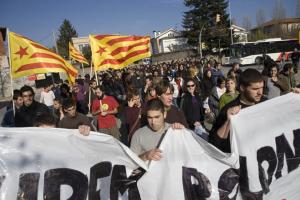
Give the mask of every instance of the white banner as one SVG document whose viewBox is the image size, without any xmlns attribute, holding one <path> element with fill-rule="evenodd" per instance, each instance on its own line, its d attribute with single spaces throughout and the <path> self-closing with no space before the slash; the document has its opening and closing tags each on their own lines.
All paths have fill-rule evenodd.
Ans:
<svg viewBox="0 0 300 200">
<path fill-rule="evenodd" d="M 233 153 L 240 156 L 240 172 L 241 180 L 240 185 L 242 194 L 246 195 L 248 199 L 268 199 L 272 200 L 277 199 L 296 200 L 300 198 L 300 192 L 299 188 L 300 182 L 300 171 L 299 167 L 300 161 L 300 95 L 291 93 L 286 95 L 266 101 L 257 105 L 244 109 L 232 119 L 232 136 L 231 140 Z"/>
<path fill-rule="evenodd" d="M 127 199 L 127 197 L 139 195 L 135 180 L 129 178 L 132 171 L 140 166 L 146 169 L 145 164 L 132 152 L 118 141 L 107 135 L 95 133 L 88 137 L 80 135 L 77 130 L 36 128 L 0 128 L 0 199 L 7 200 L 20 199 L 24 200 L 51 199 L 67 199 L 74 200 L 95 199 Z"/>
<path fill-rule="evenodd" d="M 300 161 L 300 95 L 289 94 L 242 110 L 239 114 L 232 119 L 232 154 L 224 154 L 197 136 L 186 130 L 177 130 L 169 129 L 159 147 L 162 151 L 163 158 L 159 161 L 154 161 L 148 166 L 126 147 L 112 137 L 103 134 L 93 133 L 89 136 L 80 136 L 77 130 L 34 128 L 0 128 L 0 199 L 6 200 L 15 199 L 29 200 L 44 199 L 64 199 L 77 200 L 112 199 L 137 200 L 178 199 L 182 200 L 207 199 L 216 200 L 241 199 L 239 190 L 250 199 L 299 199 L 300 193 L 297 187 L 300 183 L 300 170 L 298 169 Z M 143 172 L 136 176 L 131 173 L 138 168 Z"/>
<path fill-rule="evenodd" d="M 238 159 L 231 157 L 215 148 L 198 136 L 191 133 L 186 130 L 175 130 L 169 129 L 165 137 L 160 146 L 163 158 L 159 161 L 152 161 L 147 172 L 138 182 L 138 186 L 142 199 L 156 200 L 157 199 L 187 200 L 206 199 L 216 200 L 221 199 L 236 199 L 238 192 L 238 185 L 239 177 L 237 172 L 235 169 L 238 165 Z"/>
</svg>

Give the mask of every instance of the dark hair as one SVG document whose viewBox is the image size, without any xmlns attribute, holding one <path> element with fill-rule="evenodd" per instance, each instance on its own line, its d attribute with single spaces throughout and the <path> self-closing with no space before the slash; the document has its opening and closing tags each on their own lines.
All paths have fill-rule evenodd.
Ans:
<svg viewBox="0 0 300 200">
<path fill-rule="evenodd" d="M 171 93 L 175 92 L 174 91 L 174 87 L 173 86 L 168 80 L 164 79 L 158 83 L 155 89 L 158 96 L 160 96 L 165 93 L 166 93 L 166 92 L 169 88 Z"/>
<path fill-rule="evenodd" d="M 236 84 L 236 78 L 232 76 L 228 75 L 230 76 L 227 76 L 226 80 L 225 78 L 225 83 L 229 82 L 231 80 L 235 82 Z"/>
<path fill-rule="evenodd" d="M 163 114 L 165 111 L 165 110 L 163 102 L 159 99 L 155 98 L 155 99 L 150 100 L 147 102 L 146 111 L 147 112 L 151 110 L 154 111 L 161 111 Z"/>
<path fill-rule="evenodd" d="M 287 72 L 289 70 L 293 68 L 293 64 L 289 63 L 286 63 L 283 68 L 282 70 L 283 72 Z"/>
<path fill-rule="evenodd" d="M 44 84 L 44 89 L 52 85 L 51 83 L 47 82 Z"/>
<path fill-rule="evenodd" d="M 89 85 L 92 85 L 94 82 L 97 83 L 95 79 L 91 79 Z"/>
<path fill-rule="evenodd" d="M 20 92 L 22 96 L 24 92 L 30 91 L 34 97 L 35 94 L 33 88 L 27 85 L 23 85 L 25 86 L 21 87 Z"/>
<path fill-rule="evenodd" d="M 41 114 L 36 116 L 34 120 L 33 121 L 33 126 L 35 127 L 39 127 L 43 125 L 54 126 L 56 126 L 56 122 L 54 116 L 50 113 L 43 113 Z"/>
<path fill-rule="evenodd" d="M 241 74 L 240 79 L 240 85 L 246 86 L 246 87 L 253 83 L 263 82 L 263 80 L 264 80 L 262 75 L 258 70 L 250 68 L 247 69 Z"/>
<path fill-rule="evenodd" d="M 225 82 L 225 78 L 222 76 L 221 76 L 217 78 L 217 86 L 219 86 L 223 83 Z"/>
<path fill-rule="evenodd" d="M 60 86 L 60 90 L 65 89 L 68 93 L 70 91 L 70 87 L 66 84 L 64 83 Z"/>
<path fill-rule="evenodd" d="M 72 99 L 68 98 L 66 99 L 64 99 L 62 104 L 62 108 L 65 109 L 67 109 L 71 107 L 76 105 L 76 101 L 75 103 Z"/>
<path fill-rule="evenodd" d="M 62 99 L 57 97 L 52 101 L 56 101 L 60 103 L 61 105 L 62 103 Z"/>
<path fill-rule="evenodd" d="M 102 91 L 103 94 L 106 94 L 105 87 L 102 85 L 97 85 L 95 88 L 95 90 L 98 89 L 101 91 Z"/>
<path fill-rule="evenodd" d="M 13 92 L 13 100 L 16 100 L 20 97 L 22 97 L 20 90 L 15 89 Z"/>
<path fill-rule="evenodd" d="M 131 100 L 133 97 L 134 96 L 139 96 L 139 91 L 135 88 L 131 88 L 133 89 L 128 90 L 126 97 L 127 101 Z"/>
<path fill-rule="evenodd" d="M 235 66 L 238 65 L 240 64 L 238 62 L 234 62 L 232 65 L 233 68 Z"/>
<path fill-rule="evenodd" d="M 154 78 L 150 75 L 148 75 L 148 77 L 147 75 L 145 79 L 148 79 L 152 81 L 153 79 Z"/>
</svg>

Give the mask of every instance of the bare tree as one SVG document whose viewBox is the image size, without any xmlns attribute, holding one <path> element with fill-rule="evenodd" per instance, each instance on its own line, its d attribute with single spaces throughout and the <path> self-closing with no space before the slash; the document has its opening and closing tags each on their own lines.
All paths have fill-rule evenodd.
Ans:
<svg viewBox="0 0 300 200">
<path fill-rule="evenodd" d="M 252 28 L 251 17 L 249 16 L 245 16 L 244 18 L 243 16 L 242 27 L 245 28 L 246 30 L 250 30 Z"/>
<path fill-rule="evenodd" d="M 256 16 L 256 24 L 257 26 L 261 26 L 266 20 L 265 12 L 264 9 L 259 9 L 258 11 L 257 9 Z"/>
<path fill-rule="evenodd" d="M 282 19 L 286 17 L 286 11 L 284 7 L 284 3 L 283 5 L 282 0 L 276 0 L 276 1 L 273 8 L 272 13 L 272 19 Z"/>
<path fill-rule="evenodd" d="M 295 17 L 299 18 L 300 16 L 300 0 L 297 0 L 296 9 Z"/>
</svg>

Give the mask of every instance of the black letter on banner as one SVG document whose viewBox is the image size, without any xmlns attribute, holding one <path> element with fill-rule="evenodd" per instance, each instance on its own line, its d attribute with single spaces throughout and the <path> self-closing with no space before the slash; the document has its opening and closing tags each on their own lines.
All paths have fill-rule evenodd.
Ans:
<svg viewBox="0 0 300 200">
<path fill-rule="evenodd" d="M 248 177 L 247 162 L 246 157 L 242 156 L 239 157 L 240 163 L 240 178 L 239 180 L 240 184 L 241 194 L 244 200 L 245 199 L 250 199 L 261 200 L 263 199 L 263 195 L 262 191 L 256 192 L 251 192 L 249 188 L 249 181 Z"/>
<path fill-rule="evenodd" d="M 56 169 L 52 169 L 45 172 L 44 181 L 44 200 L 55 200 L 60 199 L 60 189 L 61 185 L 67 185 L 71 186 L 73 191 L 72 196 L 67 200 L 85 200 L 87 196 L 88 184 L 88 180 L 87 176 L 80 172 L 76 170 L 65 168 L 60 168 Z"/>
<path fill-rule="evenodd" d="M 298 167 L 300 162 L 300 158 L 294 155 L 294 154 L 285 136 L 283 134 L 275 138 L 277 150 L 278 164 L 278 165 L 275 176 L 277 179 L 281 177 L 282 176 L 281 172 L 283 167 L 284 157 L 285 154 L 286 161 L 287 163 L 288 173 L 292 171 Z M 300 141 L 296 141 L 297 138 L 295 138 L 297 134 L 295 134 L 296 130 L 294 133 L 294 144 L 295 144 Z M 296 145 L 295 148 L 296 150 Z"/>
<path fill-rule="evenodd" d="M 17 200 L 25 199 L 32 200 L 37 200 L 38 198 L 38 186 L 40 175 L 39 173 L 27 173 L 25 174 L 21 174 L 19 178 L 19 188 L 17 196 Z"/>
<path fill-rule="evenodd" d="M 136 178 L 132 178 L 131 176 L 127 178 L 125 166 L 121 165 L 114 165 L 111 177 L 110 195 L 110 199 L 113 200 L 118 200 L 119 191 L 122 195 L 123 195 L 126 190 L 128 189 L 128 199 L 131 200 L 139 200 L 141 199 L 140 196 L 137 186 L 137 178 L 139 179 L 141 176 L 136 177 Z"/>
<path fill-rule="evenodd" d="M 277 158 L 275 152 L 273 148 L 269 146 L 267 146 L 260 148 L 257 152 L 257 157 L 259 172 L 259 177 L 262 188 L 264 193 L 266 194 L 270 191 L 269 186 L 270 185 L 272 181 L 272 177 L 275 171 L 277 164 Z M 265 161 L 267 161 L 269 166 L 268 167 L 267 173 L 268 177 L 266 177 L 265 171 L 263 167 L 262 168 L 262 163 Z"/>
<path fill-rule="evenodd" d="M 109 176 L 112 168 L 112 164 L 109 162 L 100 162 L 92 167 L 90 170 L 90 176 L 89 195 L 89 199 L 96 200 L 100 200 L 100 190 L 97 190 L 97 180 L 101 178 Z"/>
<path fill-rule="evenodd" d="M 231 198 L 228 197 L 229 193 L 230 195 L 231 193 L 235 187 L 235 186 L 239 184 L 239 170 L 231 168 L 223 172 L 218 182 L 219 196 L 220 200 L 235 200 L 239 189 L 240 188 L 236 187 L 236 191 L 234 196 Z"/>
<path fill-rule="evenodd" d="M 206 176 L 200 172 L 196 171 L 198 170 L 193 168 L 182 167 L 182 173 L 183 187 L 185 196 L 185 200 L 203 200 L 211 196 L 211 186 L 210 182 Z M 196 178 L 197 184 L 193 184 L 192 181 L 192 177 Z"/>
</svg>

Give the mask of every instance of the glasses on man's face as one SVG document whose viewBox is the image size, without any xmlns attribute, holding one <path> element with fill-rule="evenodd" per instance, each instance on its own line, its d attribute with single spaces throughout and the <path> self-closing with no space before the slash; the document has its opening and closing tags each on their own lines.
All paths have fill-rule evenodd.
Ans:
<svg viewBox="0 0 300 200">
<path fill-rule="evenodd" d="M 23 95 L 21 96 L 26 98 L 29 97 L 33 97 L 33 94 L 28 94 L 30 95 Z"/>
<path fill-rule="evenodd" d="M 191 85 L 187 85 L 187 88 L 190 88 L 196 86 L 193 84 Z"/>
</svg>

